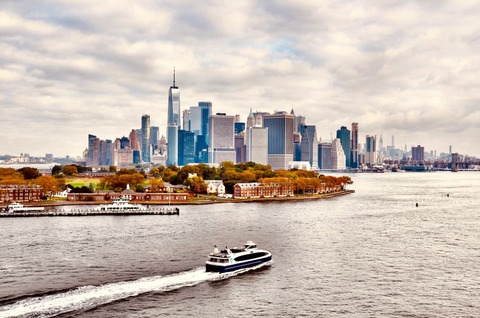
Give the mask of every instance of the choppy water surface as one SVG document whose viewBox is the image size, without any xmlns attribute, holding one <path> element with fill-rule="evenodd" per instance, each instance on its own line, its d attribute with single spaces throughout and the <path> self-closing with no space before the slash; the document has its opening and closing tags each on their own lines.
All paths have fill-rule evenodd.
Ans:
<svg viewBox="0 0 480 318">
<path fill-rule="evenodd" d="M 224 204 L 199 206 L 182 206 L 180 216 L 112 216 L 2 219 L 0 225 L 0 317 L 69 317 L 151 317 L 162 316 L 227 317 L 278 316 L 346 317 L 480 317 L 480 173 L 438 173 L 353 174 L 355 194 L 328 200 L 279 203 Z M 227 275 L 204 272 L 204 260 L 214 244 L 233 246 L 241 244 L 249 238 L 273 253 L 273 263 L 256 269 Z"/>
</svg>

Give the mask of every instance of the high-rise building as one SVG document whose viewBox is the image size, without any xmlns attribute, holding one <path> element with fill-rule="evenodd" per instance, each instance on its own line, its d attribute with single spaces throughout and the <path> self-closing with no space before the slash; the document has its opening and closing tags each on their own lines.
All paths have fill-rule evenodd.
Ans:
<svg viewBox="0 0 480 318">
<path fill-rule="evenodd" d="M 246 131 L 246 162 L 253 162 L 266 165 L 268 164 L 268 128 L 258 127 L 249 127 Z"/>
<path fill-rule="evenodd" d="M 178 165 L 178 129 L 180 129 L 180 89 L 176 86 L 175 77 L 175 70 L 174 68 L 173 77 L 173 85 L 169 87 L 168 104 L 167 131 L 167 140 L 168 144 L 167 159 L 167 165 Z"/>
<path fill-rule="evenodd" d="M 247 121 L 246 125 L 247 129 L 251 127 L 254 127 L 255 125 L 255 118 L 252 112 L 252 108 L 250 108 L 250 112 L 247 118 Z"/>
<path fill-rule="evenodd" d="M 195 162 L 194 136 L 194 133 L 186 130 L 178 130 L 178 165 L 183 166 Z"/>
<path fill-rule="evenodd" d="M 351 147 L 350 132 L 345 126 L 341 126 L 341 127 L 338 131 L 337 129 L 336 137 L 341 140 L 340 141 L 346 158 L 346 167 L 351 167 L 351 163 L 350 148 Z"/>
<path fill-rule="evenodd" d="M 351 168 L 357 168 L 359 167 L 358 156 L 359 152 L 358 151 L 358 145 L 359 141 L 358 136 L 358 123 L 353 122 L 355 123 L 352 123 L 351 137 L 350 152 L 350 164 Z M 348 155 L 347 152 L 346 155 Z"/>
<path fill-rule="evenodd" d="M 273 114 L 263 115 L 263 126 L 268 128 L 268 163 L 274 170 L 279 169 L 287 169 L 289 161 L 293 161 L 293 148 L 294 124 L 295 116 L 282 111 Z"/>
<path fill-rule="evenodd" d="M 419 161 L 424 161 L 424 147 L 419 145 L 416 147 L 412 147 L 411 152 L 412 150 L 412 160 Z"/>
<path fill-rule="evenodd" d="M 344 151 L 340 139 L 337 138 L 332 141 L 331 156 L 332 157 L 331 162 L 332 164 L 331 169 L 336 170 L 342 170 L 346 169 L 346 160 Z"/>
<path fill-rule="evenodd" d="M 140 144 L 137 139 L 137 134 L 135 129 L 132 129 L 132 130 L 129 135 L 130 144 L 130 148 L 136 150 L 140 150 Z"/>
<path fill-rule="evenodd" d="M 194 133 L 196 136 L 202 134 L 202 108 L 201 108 L 197 106 L 192 106 L 191 108 L 190 106 L 189 119 L 189 124 L 188 129 L 186 128 L 184 129 L 190 131 Z"/>
<path fill-rule="evenodd" d="M 169 87 L 168 106 L 168 115 L 167 124 L 171 124 L 175 123 L 180 129 L 180 91 L 175 82 L 175 70 L 174 68 L 173 77 L 173 85 Z"/>
<path fill-rule="evenodd" d="M 141 148 L 141 153 L 142 161 L 145 162 L 150 162 L 150 116 L 146 114 L 142 116 L 141 125 L 141 133 L 142 137 Z"/>
<path fill-rule="evenodd" d="M 158 148 L 159 141 L 160 137 L 159 127 L 157 126 L 151 126 L 150 129 L 150 143 L 152 147 L 154 150 Z"/>
<path fill-rule="evenodd" d="M 246 134 L 243 133 L 239 134 L 235 134 L 234 136 L 235 142 L 236 162 L 236 163 L 245 162 L 246 162 L 246 152 L 245 139 L 245 135 Z"/>
<path fill-rule="evenodd" d="M 316 168 L 318 160 L 318 141 L 316 133 L 316 125 L 303 125 L 299 127 L 302 133 L 301 144 L 301 161 L 309 161 L 311 168 Z"/>
<path fill-rule="evenodd" d="M 185 109 L 184 111 L 183 109 L 183 120 L 182 129 L 188 131 L 190 131 L 189 125 L 190 117 L 190 111 L 189 109 Z"/>
<path fill-rule="evenodd" d="M 178 165 L 178 127 L 176 123 L 172 123 L 168 125 L 167 130 L 168 141 L 167 152 L 167 166 L 174 165 Z"/>
<path fill-rule="evenodd" d="M 208 101 L 200 101 L 202 102 L 198 102 L 198 107 L 202 108 L 201 109 L 201 135 L 205 136 L 205 140 L 208 145 L 209 139 L 209 130 L 210 132 L 209 125 L 209 119 L 212 114 L 212 103 Z"/>
<path fill-rule="evenodd" d="M 236 162 L 236 157 L 234 137 L 234 116 L 228 116 L 224 113 L 218 113 L 214 115 L 209 116 L 209 126 L 208 157 L 208 163 L 219 163 L 226 161 Z"/>
<path fill-rule="evenodd" d="M 372 136 L 368 135 L 366 136 L 365 155 L 365 160 L 367 165 L 373 165 L 377 163 L 377 153 L 376 136 Z"/>
<path fill-rule="evenodd" d="M 99 165 L 100 151 L 100 141 L 98 137 L 97 139 L 97 136 L 89 134 L 88 137 L 88 148 L 86 162 L 87 166 L 96 167 L 100 166 Z"/>
<path fill-rule="evenodd" d="M 332 148 L 332 143 L 330 142 L 322 142 L 318 144 L 318 168 L 322 170 L 327 170 L 332 169 L 332 154 L 331 156 Z"/>
</svg>

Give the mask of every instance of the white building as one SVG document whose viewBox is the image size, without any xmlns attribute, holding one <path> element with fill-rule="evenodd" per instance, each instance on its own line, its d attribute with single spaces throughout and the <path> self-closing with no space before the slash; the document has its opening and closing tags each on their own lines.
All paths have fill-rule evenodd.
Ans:
<svg viewBox="0 0 480 318">
<path fill-rule="evenodd" d="M 337 138 L 332 141 L 331 158 L 331 162 L 332 164 L 331 169 L 336 170 L 342 170 L 346 169 L 346 158 L 340 139 Z"/>
<path fill-rule="evenodd" d="M 225 187 L 223 183 L 223 180 L 204 180 L 207 186 L 207 193 L 210 194 L 216 194 L 221 195 L 225 194 Z"/>
<path fill-rule="evenodd" d="M 246 132 L 246 162 L 253 162 L 266 165 L 268 164 L 268 128 L 258 127 L 249 127 Z"/>
</svg>

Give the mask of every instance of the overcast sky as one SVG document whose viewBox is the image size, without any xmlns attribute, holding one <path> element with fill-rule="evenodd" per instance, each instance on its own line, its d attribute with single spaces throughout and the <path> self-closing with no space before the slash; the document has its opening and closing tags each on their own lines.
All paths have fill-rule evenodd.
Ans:
<svg viewBox="0 0 480 318">
<path fill-rule="evenodd" d="M 307 124 L 316 124 L 318 136 L 325 140 L 331 138 L 340 126 L 358 122 L 362 143 L 366 134 L 383 136 L 384 145 L 389 145 L 393 134 L 398 148 L 420 144 L 428 151 L 447 152 L 450 144 L 455 152 L 480 156 L 480 1 L 404 0 L 353 1 L 136 1 L 106 0 L 31 1 L 2 0 L 0 6 L 0 154 L 16 155 L 27 152 L 32 155 L 79 156 L 86 147 L 89 132 L 105 140 L 127 135 L 131 129 L 140 127 L 142 114 L 149 114 L 153 124 L 165 135 L 168 92 L 175 66 L 183 110 L 204 100 L 213 101 L 213 112 L 225 112 L 230 115 L 239 114 L 245 121 L 251 106 L 254 111 L 292 110 L 306 117 Z"/>
</svg>

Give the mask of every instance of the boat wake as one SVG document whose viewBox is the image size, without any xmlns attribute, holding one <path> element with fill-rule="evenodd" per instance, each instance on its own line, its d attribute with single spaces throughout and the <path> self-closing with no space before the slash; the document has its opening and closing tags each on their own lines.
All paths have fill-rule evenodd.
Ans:
<svg viewBox="0 0 480 318">
<path fill-rule="evenodd" d="M 85 286 L 74 289 L 67 292 L 40 297 L 28 298 L 7 306 L 0 307 L 0 318 L 9 317 L 51 317 L 73 311 L 90 309 L 119 300 L 150 292 L 167 292 L 184 287 L 193 286 L 203 282 L 226 279 L 270 264 L 271 262 L 258 265 L 258 266 L 227 273 L 206 272 L 204 267 L 198 268 L 183 272 L 165 276 L 156 276 L 143 278 L 133 281 L 128 281 L 95 286 Z"/>
</svg>

